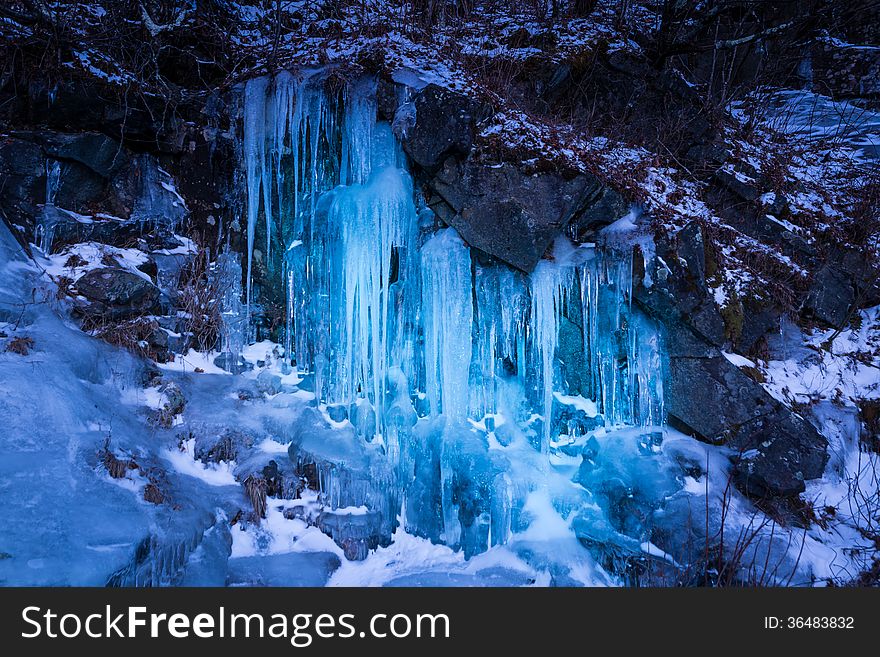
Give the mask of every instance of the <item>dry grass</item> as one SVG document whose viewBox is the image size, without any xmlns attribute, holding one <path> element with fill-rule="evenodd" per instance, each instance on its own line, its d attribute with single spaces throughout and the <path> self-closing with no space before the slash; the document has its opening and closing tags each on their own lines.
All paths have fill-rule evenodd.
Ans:
<svg viewBox="0 0 880 657">
<path fill-rule="evenodd" d="M 185 331 L 191 336 L 192 346 L 201 351 L 208 351 L 215 346 L 220 337 L 223 325 L 222 310 L 221 306 L 224 294 L 222 283 L 219 278 L 210 275 L 211 260 L 209 250 L 205 248 L 199 248 L 192 261 L 181 270 L 179 282 L 178 306 L 185 314 L 186 319 L 184 325 Z"/>
<path fill-rule="evenodd" d="M 35 343 L 33 339 L 27 336 L 18 336 L 10 340 L 6 347 L 6 351 L 14 353 L 23 356 L 27 356 L 32 348 L 33 349 Z"/>
<path fill-rule="evenodd" d="M 169 358 L 167 351 L 158 347 L 150 342 L 152 336 L 161 329 L 157 321 L 149 318 L 141 317 L 115 322 L 107 321 L 99 317 L 90 317 L 83 322 L 83 330 L 108 343 L 125 349 L 139 356 L 159 362 L 166 362 Z"/>
</svg>

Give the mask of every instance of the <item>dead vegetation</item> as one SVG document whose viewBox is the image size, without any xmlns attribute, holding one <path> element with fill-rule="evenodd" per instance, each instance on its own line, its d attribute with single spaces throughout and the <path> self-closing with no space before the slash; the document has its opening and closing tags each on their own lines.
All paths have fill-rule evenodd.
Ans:
<svg viewBox="0 0 880 657">
<path fill-rule="evenodd" d="M 6 346 L 6 351 L 23 356 L 27 356 L 34 347 L 35 342 L 30 336 L 18 336 L 11 339 Z"/>
<path fill-rule="evenodd" d="M 245 492 L 247 498 L 251 504 L 254 516 L 258 523 L 260 518 L 265 518 L 267 507 L 267 492 L 268 488 L 266 479 L 252 472 L 244 481 L 243 485 Z"/>
<path fill-rule="evenodd" d="M 185 318 L 184 327 L 193 347 L 201 351 L 207 351 L 215 347 L 220 337 L 223 326 L 222 307 L 225 290 L 221 277 L 214 275 L 209 249 L 200 247 L 191 261 L 181 271 L 178 285 L 179 289 L 177 303 Z"/>
</svg>

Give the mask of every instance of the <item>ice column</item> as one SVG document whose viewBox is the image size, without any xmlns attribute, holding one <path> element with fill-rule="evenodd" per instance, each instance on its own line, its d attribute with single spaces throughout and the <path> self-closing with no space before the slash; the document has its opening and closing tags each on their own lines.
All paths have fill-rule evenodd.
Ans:
<svg viewBox="0 0 880 657">
<path fill-rule="evenodd" d="M 58 210 L 55 205 L 55 199 L 60 184 L 61 170 L 61 163 L 57 160 L 47 160 L 46 165 L 46 199 L 36 226 L 35 239 L 37 246 L 46 254 L 50 253 L 54 239 L 55 228 L 59 220 L 58 215 Z"/>
<path fill-rule="evenodd" d="M 469 374 L 472 351 L 471 333 L 473 322 L 472 276 L 470 251 L 453 228 L 447 228 L 434 235 L 421 249 L 423 315 L 425 347 L 426 389 L 432 415 L 442 413 L 450 420 L 462 420 L 467 417 L 469 402 Z"/>
<path fill-rule="evenodd" d="M 573 267 L 547 260 L 541 260 L 531 275 L 531 310 L 528 330 L 532 346 L 533 359 L 536 364 L 540 379 L 539 387 L 543 418 L 543 431 L 541 443 L 541 452 L 548 452 L 551 436 L 553 392 L 556 388 L 556 353 L 561 318 L 575 279 Z"/>
</svg>

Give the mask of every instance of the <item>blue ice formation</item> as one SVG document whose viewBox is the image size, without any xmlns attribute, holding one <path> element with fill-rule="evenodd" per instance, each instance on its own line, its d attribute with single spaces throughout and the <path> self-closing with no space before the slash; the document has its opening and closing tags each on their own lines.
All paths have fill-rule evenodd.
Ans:
<svg viewBox="0 0 880 657">
<path fill-rule="evenodd" d="M 564 237 L 530 275 L 479 258 L 452 228 L 443 227 L 419 196 L 401 148 L 388 123 L 377 120 L 376 83 L 367 77 L 341 91 L 329 92 L 320 73 L 297 75 L 285 72 L 245 84 L 243 154 L 247 188 L 247 311 L 256 315 L 259 301 L 253 275 L 257 254 L 267 263 L 273 248 L 283 248 L 281 272 L 287 311 L 283 342 L 300 375 L 310 380 L 319 409 L 344 408 L 357 436 L 374 446 L 395 475 L 385 494 L 401 510 L 407 530 L 476 553 L 505 540 L 517 527 L 530 492 L 552 488 L 554 504 L 569 511 L 590 501 L 570 499 L 571 474 L 558 466 L 558 456 L 580 450 L 589 433 L 635 427 L 647 447 L 664 422 L 662 345 L 657 325 L 632 305 L 634 246 L 618 234 L 598 244 L 570 244 Z"/>
</svg>

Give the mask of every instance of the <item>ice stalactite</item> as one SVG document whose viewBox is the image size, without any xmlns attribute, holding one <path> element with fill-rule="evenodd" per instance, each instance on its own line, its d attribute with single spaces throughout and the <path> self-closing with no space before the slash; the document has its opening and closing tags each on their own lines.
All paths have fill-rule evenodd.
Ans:
<svg viewBox="0 0 880 657">
<path fill-rule="evenodd" d="M 228 250 L 219 254 L 214 267 L 210 273 L 210 283 L 213 288 L 222 291 L 221 314 L 222 322 L 220 350 L 228 362 L 230 369 L 237 372 L 239 357 L 242 349 L 246 344 L 248 334 L 247 315 L 242 303 L 242 270 L 240 258 L 238 254 Z"/>
<path fill-rule="evenodd" d="M 55 227 L 59 221 L 58 212 L 55 201 L 61 180 L 61 163 L 57 160 L 51 160 L 46 161 L 46 198 L 36 226 L 35 243 L 46 254 L 50 253 L 54 239 Z"/>
<path fill-rule="evenodd" d="M 244 128 L 243 155 L 246 171 L 247 197 L 247 237 L 248 243 L 247 266 L 247 302 L 250 309 L 253 262 L 253 251 L 256 227 L 262 195 L 266 134 L 266 96 L 269 78 L 262 77 L 252 79 L 246 84 L 244 94 Z"/>
<path fill-rule="evenodd" d="M 437 415 L 442 412 L 450 421 L 463 420 L 467 417 L 469 405 L 469 379 L 472 350 L 473 309 L 471 260 L 470 251 L 453 228 L 447 228 L 436 234 L 422 248 L 422 277 L 426 375 L 426 390 L 432 414 Z"/>
<path fill-rule="evenodd" d="M 641 234 L 635 214 L 593 245 L 575 245 L 563 237 L 530 276 L 474 253 L 453 228 L 444 228 L 429 209 L 422 209 L 404 156 L 389 124 L 377 119 L 376 83 L 367 78 L 344 87 L 328 85 L 321 71 L 297 77 L 288 73 L 246 84 L 243 154 L 247 188 L 248 298 L 255 325 L 266 292 L 254 286 L 277 284 L 286 304 L 285 348 L 321 409 L 347 418 L 352 426 L 335 424 L 370 446 L 370 472 L 318 472 L 326 501 L 379 508 L 385 516 L 400 509 L 407 530 L 476 553 L 522 529 L 524 500 L 539 486 L 559 492 L 567 514 L 584 500 L 570 499 L 570 481 L 549 485 L 551 459 L 592 430 L 662 425 L 662 347 L 657 327 L 632 304 L 633 235 Z M 343 496 L 339 482 L 360 482 Z M 411 119 L 402 109 L 394 120 L 401 124 Z"/>
<path fill-rule="evenodd" d="M 403 167 L 403 156 L 388 124 L 376 122 L 375 82 L 365 79 L 336 96 L 327 91 L 320 77 L 297 78 L 286 72 L 269 81 L 263 78 L 249 82 L 245 89 L 244 155 L 248 195 L 248 280 L 253 282 L 258 223 L 263 216 L 266 244 L 263 261 L 271 259 L 271 242 L 280 236 L 283 248 L 283 271 L 287 300 L 286 347 L 294 354 L 300 373 L 313 375 L 316 394 L 321 402 L 350 404 L 357 399 L 365 400 L 381 418 L 385 404 L 386 377 L 392 364 L 408 371 L 414 339 L 405 331 L 416 323 L 399 315 L 413 305 L 396 282 L 413 278 L 417 231 L 412 182 Z"/>
<path fill-rule="evenodd" d="M 497 264 L 489 266 L 476 264 L 474 272 L 475 315 L 474 320 L 474 353 L 471 368 L 471 417 L 478 419 L 485 417 L 491 417 L 490 424 L 494 423 L 496 414 L 502 411 L 508 414 L 516 412 L 504 398 L 505 380 L 514 379 L 520 386 L 525 373 L 526 353 L 526 334 L 529 300 L 525 276 L 503 265 Z"/>
<path fill-rule="evenodd" d="M 539 377 L 540 402 L 544 417 L 541 441 L 541 451 L 547 453 L 552 431 L 552 414 L 553 392 L 557 389 L 556 372 L 556 354 L 560 323 L 574 279 L 574 269 L 567 264 L 560 264 L 544 259 L 538 264 L 531 277 L 531 309 L 528 329 L 532 346 L 534 362 L 538 365 Z"/>
<path fill-rule="evenodd" d="M 416 238 L 414 231 L 414 212 L 411 181 L 392 165 L 372 175 L 366 185 L 353 185 L 339 190 L 330 206 L 328 223 L 341 229 L 341 248 L 338 266 L 343 275 L 331 292 L 331 304 L 341 310 L 339 342 L 335 347 L 336 357 L 332 373 L 335 379 L 329 385 L 328 399 L 334 401 L 350 400 L 361 394 L 371 400 L 380 416 L 384 410 L 384 390 L 389 367 L 393 363 L 399 366 L 412 360 L 407 351 L 406 324 L 398 321 L 393 277 L 395 264 L 398 271 L 408 271 Z"/>
</svg>

